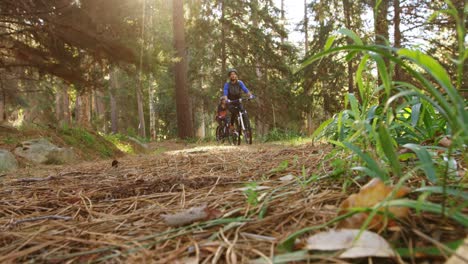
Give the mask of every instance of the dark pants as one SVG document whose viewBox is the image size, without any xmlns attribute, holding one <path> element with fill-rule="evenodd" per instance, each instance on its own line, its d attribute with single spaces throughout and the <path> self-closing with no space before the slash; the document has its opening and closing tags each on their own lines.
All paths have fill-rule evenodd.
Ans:
<svg viewBox="0 0 468 264">
<path fill-rule="evenodd" d="M 231 118 L 230 122 L 233 126 L 237 119 L 238 114 L 239 116 L 239 111 L 243 111 L 243 105 L 239 103 L 233 103 L 228 105 L 228 108 L 231 114 Z"/>
</svg>

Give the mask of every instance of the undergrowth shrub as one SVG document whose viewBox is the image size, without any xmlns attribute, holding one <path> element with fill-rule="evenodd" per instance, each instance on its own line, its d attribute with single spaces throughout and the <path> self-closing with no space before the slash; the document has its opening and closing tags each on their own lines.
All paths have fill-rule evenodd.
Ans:
<svg viewBox="0 0 468 264">
<path fill-rule="evenodd" d="M 463 188 L 463 175 L 458 174 L 459 164 L 467 162 L 466 150 L 468 143 L 468 110 L 467 101 L 460 92 L 464 64 L 468 57 L 465 45 L 459 45 L 458 58 L 454 62 L 458 70 L 456 75 L 453 79 L 444 67 L 435 59 L 422 51 L 404 48 L 398 49 L 388 46 L 365 44 L 355 33 L 343 28 L 340 32 L 354 41 L 351 45 L 333 47 L 335 36 L 330 38 L 323 52 L 313 56 L 304 63 L 303 67 L 332 54 L 347 53 L 346 59 L 356 58 L 360 60 L 355 77 L 358 89 L 356 94 L 347 94 L 345 100 L 345 109 L 320 125 L 312 136 L 315 140 L 324 139 L 345 151 L 355 154 L 360 159 L 353 159 L 353 169 L 358 177 L 362 175 L 379 178 L 385 181 L 397 181 L 411 179 L 415 182 L 420 182 L 421 187 L 428 185 L 435 188 L 425 190 L 429 193 L 439 193 L 443 194 L 441 214 L 446 215 L 446 206 L 450 205 L 454 211 L 460 212 L 460 203 L 466 203 L 466 198 L 459 200 L 458 205 L 447 203 L 447 196 L 457 193 Z M 409 82 L 393 80 L 392 72 L 397 66 L 413 80 Z M 465 31 L 459 29 L 465 25 L 457 19 L 459 40 L 463 41 L 466 35 Z M 377 66 L 380 85 L 375 85 L 377 80 L 372 78 L 373 65 Z M 458 14 L 448 0 L 449 9 L 443 12 L 447 14 Z M 432 205 L 422 203 L 422 208 L 430 209 Z"/>
</svg>

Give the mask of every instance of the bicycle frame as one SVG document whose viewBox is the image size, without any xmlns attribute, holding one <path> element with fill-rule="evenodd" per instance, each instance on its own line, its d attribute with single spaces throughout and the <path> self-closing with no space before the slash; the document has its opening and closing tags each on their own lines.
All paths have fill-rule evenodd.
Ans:
<svg viewBox="0 0 468 264">
<path fill-rule="evenodd" d="M 236 121 L 239 127 L 237 133 L 237 140 L 239 145 L 240 143 L 240 136 L 243 131 L 243 136 L 247 144 L 252 144 L 252 133 L 250 125 L 249 125 L 244 122 L 248 122 L 247 110 L 243 107 L 242 102 L 243 100 L 249 101 L 254 98 L 244 99 L 241 98 L 237 100 L 231 100 L 227 102 L 230 103 L 239 103 L 237 120 Z"/>
</svg>

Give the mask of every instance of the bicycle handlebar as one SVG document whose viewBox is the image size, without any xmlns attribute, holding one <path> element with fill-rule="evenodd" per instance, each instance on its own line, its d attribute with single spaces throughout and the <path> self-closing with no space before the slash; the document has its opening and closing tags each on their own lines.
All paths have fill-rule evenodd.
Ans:
<svg viewBox="0 0 468 264">
<path fill-rule="evenodd" d="M 251 97 L 247 98 L 240 98 L 235 100 L 231 100 L 227 99 L 227 103 L 234 103 L 238 102 L 241 103 L 243 101 L 249 101 L 255 99 L 256 97 L 252 95 Z"/>
</svg>

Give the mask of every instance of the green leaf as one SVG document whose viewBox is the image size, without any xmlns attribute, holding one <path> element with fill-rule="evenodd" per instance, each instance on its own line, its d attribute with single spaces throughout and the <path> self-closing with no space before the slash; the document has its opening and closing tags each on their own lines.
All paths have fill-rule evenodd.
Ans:
<svg viewBox="0 0 468 264">
<path fill-rule="evenodd" d="M 403 56 L 414 62 L 419 66 L 427 71 L 446 91 L 454 102 L 462 102 L 462 101 L 457 94 L 456 90 L 452 84 L 449 76 L 445 68 L 440 65 L 435 59 L 428 55 L 427 55 L 420 51 L 417 50 L 401 49 L 396 52 L 401 56 Z"/>
<path fill-rule="evenodd" d="M 379 55 L 374 53 L 371 53 L 371 57 L 376 61 L 378 70 L 378 73 L 382 81 L 385 91 L 387 100 L 390 97 L 391 93 L 391 81 L 389 76 L 387 67 L 384 60 L 383 60 L 382 56 Z"/>
<path fill-rule="evenodd" d="M 337 37 L 333 35 L 328 38 L 324 47 L 324 51 L 326 51 L 330 49 L 334 42 L 336 38 Z"/>
<path fill-rule="evenodd" d="M 460 211 L 456 210 L 457 211 L 451 210 L 443 209 L 442 205 L 437 204 L 425 201 L 418 201 L 407 199 L 398 199 L 394 200 L 390 200 L 383 203 L 383 206 L 394 206 L 407 207 L 422 211 L 434 213 L 439 214 L 443 214 L 447 217 L 452 219 L 461 224 L 465 227 L 468 227 L 468 217 Z"/>
<path fill-rule="evenodd" d="M 428 151 L 423 147 L 419 145 L 410 143 L 408 144 L 403 145 L 403 147 L 407 148 L 415 152 L 418 157 L 421 164 L 421 168 L 424 172 L 427 177 L 432 183 L 437 183 L 436 170 L 434 166 L 433 161 Z"/>
<path fill-rule="evenodd" d="M 311 138 L 315 140 L 319 134 L 323 132 L 325 128 L 327 128 L 329 124 L 330 124 L 335 120 L 334 118 L 330 118 L 324 122 L 315 130 L 311 136 Z"/>
<path fill-rule="evenodd" d="M 447 253 L 448 252 L 442 252 L 440 248 L 438 247 L 417 247 L 413 248 L 396 248 L 395 251 L 402 257 L 408 258 L 409 257 L 414 257 L 418 255 L 433 256 L 441 256 L 445 257 Z M 455 241 L 452 242 L 444 243 L 445 246 L 453 250 L 455 250 L 460 246 L 463 244 L 463 239 Z"/>
<path fill-rule="evenodd" d="M 347 94 L 349 102 L 351 106 L 351 109 L 356 120 L 358 120 L 360 117 L 360 113 L 361 115 L 359 108 L 359 104 L 357 99 L 354 94 L 350 93 Z"/>
<path fill-rule="evenodd" d="M 468 192 L 462 190 L 462 188 L 448 188 L 448 186 L 445 190 L 445 193 L 456 197 L 459 197 L 466 201 L 468 200 Z M 444 192 L 444 188 L 441 186 L 427 186 L 425 187 L 421 187 L 413 191 L 414 192 L 427 192 L 443 194 Z"/>
<path fill-rule="evenodd" d="M 401 176 L 402 172 L 401 171 L 401 166 L 398 159 L 395 149 L 393 145 L 394 140 L 393 139 L 390 135 L 390 133 L 387 127 L 383 124 L 382 124 L 379 129 L 379 133 L 378 133 L 382 149 L 388 160 L 395 175 L 400 176 Z"/>
<path fill-rule="evenodd" d="M 373 172 L 372 175 L 368 175 L 372 177 L 374 175 L 378 175 L 379 178 L 384 181 L 388 180 L 388 176 L 386 172 L 380 168 L 377 162 L 371 158 L 368 154 L 363 152 L 356 146 L 348 142 L 344 142 L 344 145 L 351 150 L 360 156 L 366 163 L 368 168 Z"/>
<path fill-rule="evenodd" d="M 379 174 L 378 174 L 374 171 L 373 171 L 366 167 L 358 166 L 357 167 L 353 167 L 352 170 L 360 171 L 373 178 L 380 178 Z"/>
<path fill-rule="evenodd" d="M 419 119 L 421 111 L 421 107 L 422 105 L 423 104 L 419 103 L 414 105 L 411 107 L 411 125 L 413 126 L 417 126 Z"/>
<path fill-rule="evenodd" d="M 367 62 L 369 58 L 369 55 L 365 54 L 367 55 L 364 55 L 359 64 L 358 68 L 356 72 L 356 76 L 357 84 L 359 89 L 360 97 L 361 97 L 363 101 L 363 105 L 364 107 L 369 100 L 366 87 L 363 82 L 363 73 L 366 67 Z"/>
<path fill-rule="evenodd" d="M 331 140 L 326 141 L 328 142 L 335 145 L 340 147 L 345 148 L 345 146 L 342 142 L 333 140 L 329 139 Z"/>
<path fill-rule="evenodd" d="M 361 40 L 357 34 L 350 30 L 346 28 L 340 28 L 342 29 L 338 30 L 338 33 L 345 35 L 351 38 L 355 43 L 359 45 L 363 45 L 363 41 Z"/>
</svg>

